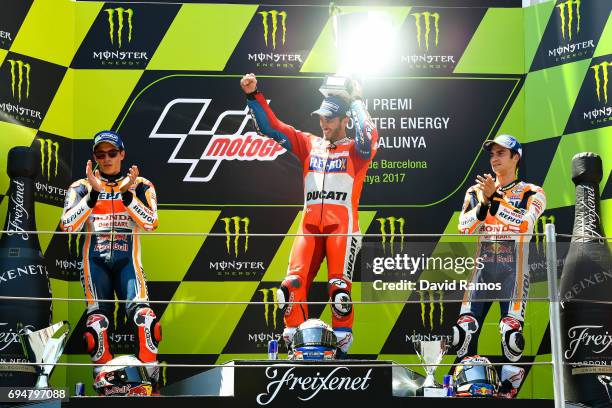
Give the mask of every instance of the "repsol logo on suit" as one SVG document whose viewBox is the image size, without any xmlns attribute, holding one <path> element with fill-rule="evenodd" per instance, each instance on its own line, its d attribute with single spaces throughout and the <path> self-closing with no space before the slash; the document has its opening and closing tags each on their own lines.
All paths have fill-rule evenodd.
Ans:
<svg viewBox="0 0 612 408">
<path fill-rule="evenodd" d="M 118 200 L 121 198 L 120 193 L 121 192 L 100 192 L 98 198 L 98 200 Z"/>
<path fill-rule="evenodd" d="M 347 192 L 329 191 L 321 190 L 323 191 L 315 191 L 307 192 L 306 200 L 308 201 L 319 200 L 324 199 L 322 200 L 327 200 L 346 201 L 348 194 Z"/>
<path fill-rule="evenodd" d="M 347 172 L 347 158 L 343 157 L 332 159 L 328 159 L 316 156 L 310 156 L 309 170 L 331 173 L 340 172 Z"/>
<path fill-rule="evenodd" d="M 150 223 L 153 223 L 154 221 L 153 217 L 148 214 L 140 208 L 138 207 L 133 207 L 133 211 L 140 216 L 146 221 Z"/>
<path fill-rule="evenodd" d="M 521 219 L 514 216 L 508 213 L 504 212 L 500 212 L 499 215 L 502 218 L 510 222 L 515 224 L 519 224 L 521 223 Z"/>
</svg>

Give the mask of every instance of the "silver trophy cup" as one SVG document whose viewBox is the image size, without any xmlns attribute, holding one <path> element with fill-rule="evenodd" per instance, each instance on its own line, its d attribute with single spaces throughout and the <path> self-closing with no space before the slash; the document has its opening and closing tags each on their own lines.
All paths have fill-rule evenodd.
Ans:
<svg viewBox="0 0 612 408">
<path fill-rule="evenodd" d="M 19 337 L 26 356 L 31 363 L 37 364 L 36 368 L 39 375 L 35 387 L 38 388 L 45 388 L 49 387 L 48 381 L 49 377 L 64 349 L 68 339 L 68 335 L 70 331 L 70 325 L 67 321 L 63 321 L 34 332 L 28 329 L 23 330 Z"/>
<path fill-rule="evenodd" d="M 350 78 L 338 75 L 332 75 L 330 76 L 326 76 L 322 85 L 319 90 L 325 97 L 334 96 L 342 97 L 347 100 L 350 100 L 353 89 L 352 82 Z"/>
<path fill-rule="evenodd" d="M 434 375 L 437 365 L 441 362 L 444 355 L 448 350 L 450 346 L 445 338 L 440 340 L 428 341 L 415 340 L 413 343 L 415 350 L 424 367 L 426 374 L 427 374 L 424 382 L 421 388 L 439 388 L 442 386 L 436 382 Z"/>
</svg>

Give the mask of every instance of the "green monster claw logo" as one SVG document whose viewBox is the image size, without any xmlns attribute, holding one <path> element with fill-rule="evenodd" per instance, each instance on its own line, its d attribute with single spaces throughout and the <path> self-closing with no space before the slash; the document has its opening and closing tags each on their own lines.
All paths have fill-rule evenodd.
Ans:
<svg viewBox="0 0 612 408">
<path fill-rule="evenodd" d="M 576 7 L 576 16 L 577 18 L 576 33 L 579 33 L 580 29 L 580 0 L 568 0 L 565 2 L 560 3 L 556 6 L 559 10 L 560 17 L 561 23 L 561 30 L 564 41 L 566 37 L 565 33 L 566 23 L 566 12 L 567 14 L 567 28 L 568 36 L 569 40 L 572 40 L 572 27 L 574 11 L 573 10 L 573 5 L 577 6 Z"/>
<path fill-rule="evenodd" d="M 115 305 L 113 316 L 113 321 L 115 329 L 118 327 L 119 319 L 119 311 L 124 309 L 123 308 L 118 302 Z M 121 318 L 121 322 L 124 326 L 127 322 L 127 317 L 125 313 L 122 313 Z M 115 294 L 114 299 L 117 300 L 117 296 Z"/>
<path fill-rule="evenodd" d="M 431 22 L 430 18 L 433 19 L 435 31 L 435 46 L 438 47 L 439 29 L 439 21 L 440 17 L 439 13 L 423 12 L 421 13 L 411 13 L 411 15 L 415 17 L 416 31 L 417 29 L 416 35 L 419 48 L 423 47 L 422 46 L 422 36 L 421 15 L 423 18 L 425 29 L 424 38 L 425 42 L 425 46 L 428 51 L 429 49 L 429 38 L 431 30 Z"/>
<path fill-rule="evenodd" d="M 434 317 L 436 306 L 436 302 L 439 304 L 439 324 L 442 325 L 443 323 L 444 307 L 443 299 L 444 293 L 442 290 L 422 290 L 418 291 L 420 299 L 421 313 L 421 320 L 423 327 L 427 327 L 426 321 L 427 322 L 429 323 L 429 329 L 432 330 L 434 329 Z M 438 294 L 438 300 L 436 301 L 436 294 Z M 428 305 L 429 307 L 429 312 L 427 313 Z M 428 297 L 428 300 L 425 298 Z M 426 316 L 428 319 L 426 320 Z"/>
<path fill-rule="evenodd" d="M 264 33 L 264 39 L 267 48 L 268 46 L 268 32 L 269 34 L 268 16 L 269 14 L 272 24 L 272 31 L 271 36 L 273 49 L 276 49 L 276 35 L 278 27 L 278 16 L 282 17 L 281 18 L 282 38 L 282 45 L 286 44 L 285 43 L 286 37 L 286 21 L 287 15 L 286 11 L 269 10 L 271 11 L 264 11 L 257 13 L 262 16 L 262 21 Z"/>
<path fill-rule="evenodd" d="M 117 303 L 115 303 L 113 315 L 113 327 L 116 328 L 118 327 L 118 320 L 119 304 Z"/>
<path fill-rule="evenodd" d="M 554 215 L 543 215 L 538 218 L 535 225 L 534 232 L 536 234 L 535 238 L 536 250 L 539 254 L 541 250 L 545 251 L 545 243 L 546 241 L 545 236 L 539 235 L 545 232 L 545 225 L 549 223 L 554 224 L 556 219 Z"/>
<path fill-rule="evenodd" d="M 73 245 L 74 245 L 75 253 L 75 257 L 78 258 L 80 257 L 80 249 L 81 247 L 80 242 L 81 238 L 81 234 L 72 234 L 68 235 L 68 248 L 69 254 L 71 254 Z"/>
<path fill-rule="evenodd" d="M 231 253 L 230 245 L 232 241 L 232 235 L 234 238 L 234 253 L 235 257 L 238 257 L 239 251 L 239 242 L 241 234 L 241 222 L 243 223 L 244 231 L 241 235 L 245 237 L 244 244 L 244 252 L 248 251 L 249 230 L 250 220 L 248 217 L 243 217 L 236 216 L 232 217 L 221 218 L 225 225 L 226 245 L 228 255 L 232 254 Z"/>
<path fill-rule="evenodd" d="M 160 386 L 164 387 L 167 383 L 167 367 L 168 369 L 167 362 L 165 361 L 160 361 L 159 366 L 161 367 L 161 371 L 162 381 L 160 382 Z"/>
<path fill-rule="evenodd" d="M 22 96 L 22 90 L 25 81 L 25 98 L 29 98 L 30 81 L 30 77 L 31 67 L 29 63 L 25 63 L 21 60 L 16 60 L 8 59 L 11 66 L 11 89 L 13 98 L 15 98 L 15 93 L 17 93 L 17 97 L 19 102 L 21 102 Z"/>
<path fill-rule="evenodd" d="M 127 16 L 128 32 L 128 44 L 132 39 L 133 24 L 132 26 L 133 9 L 126 9 L 119 7 L 114 9 L 110 8 L 104 10 L 108 15 L 109 28 L 109 32 L 111 44 L 114 44 L 114 35 L 115 29 L 114 18 L 115 12 L 117 15 L 117 42 L 119 49 L 122 45 L 122 35 L 124 24 L 124 12 Z"/>
<path fill-rule="evenodd" d="M 278 303 L 272 304 L 264 304 L 264 317 L 267 327 L 269 327 L 272 321 L 273 328 L 276 329 L 276 320 L 278 308 Z M 274 287 L 267 289 L 259 289 L 258 292 L 261 292 L 263 296 L 263 302 L 267 302 L 269 301 L 273 302 L 277 302 L 277 292 L 278 288 Z M 270 322 L 269 315 L 269 310 L 272 306 L 272 318 Z M 268 299 L 271 294 L 271 300 Z"/>
<path fill-rule="evenodd" d="M 403 250 L 404 236 L 404 231 L 405 219 L 400 217 L 401 218 L 392 217 L 381 218 L 377 218 L 377 220 L 380 224 L 380 232 L 382 236 L 381 243 L 384 252 L 386 253 L 387 231 L 386 227 L 388 221 L 389 225 L 389 231 L 390 239 L 389 241 L 391 254 L 394 255 L 394 248 L 395 236 L 397 235 L 396 230 L 396 222 L 399 228 L 400 241 L 400 250 Z"/>
<path fill-rule="evenodd" d="M 596 92 L 598 101 L 602 101 L 601 95 L 603 92 L 603 100 L 607 105 L 608 101 L 607 89 L 608 85 L 608 68 L 612 66 L 612 62 L 604 62 L 590 67 L 594 72 L 594 76 L 596 87 Z M 600 67 L 602 75 L 600 79 Z M 603 84 L 601 83 L 603 78 Z"/>
<path fill-rule="evenodd" d="M 41 166 L 41 170 L 43 177 L 45 174 L 48 181 L 51 177 L 51 166 L 53 160 L 54 162 L 54 177 L 57 177 L 58 171 L 58 166 L 59 160 L 58 156 L 60 147 L 58 142 L 55 142 L 50 139 L 38 138 L 40 144 Z"/>
</svg>

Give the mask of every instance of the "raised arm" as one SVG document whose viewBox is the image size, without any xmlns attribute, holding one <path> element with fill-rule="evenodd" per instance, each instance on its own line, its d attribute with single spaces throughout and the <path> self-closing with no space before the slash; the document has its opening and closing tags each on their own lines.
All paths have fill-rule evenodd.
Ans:
<svg viewBox="0 0 612 408">
<path fill-rule="evenodd" d="M 152 183 L 145 178 L 139 177 L 134 184 L 129 190 L 122 194 L 122 199 L 125 206 L 132 219 L 143 229 L 147 231 L 151 231 L 156 229 L 158 225 L 157 202 L 155 189 Z"/>
<path fill-rule="evenodd" d="M 270 107 L 263 94 L 257 90 L 257 80 L 254 74 L 247 74 L 242 78 L 240 83 L 243 90 L 247 96 L 247 103 L 251 111 L 251 114 L 255 121 L 258 133 L 271 138 L 281 146 L 294 154 L 301 160 L 306 157 L 310 149 L 310 141 L 308 135 L 295 129 L 291 126 L 284 123 L 278 119 Z"/>
<path fill-rule="evenodd" d="M 365 160 L 369 160 L 373 158 L 376 152 L 378 136 L 377 130 L 373 124 L 369 114 L 366 109 L 362 99 L 355 99 L 351 104 L 351 114 L 354 121 L 356 133 L 355 136 L 355 148 L 358 155 Z"/>
<path fill-rule="evenodd" d="M 489 212 L 500 222 L 504 224 L 518 229 L 522 233 L 527 233 L 531 232 L 538 219 L 546 207 L 546 198 L 543 188 L 534 185 L 530 185 L 529 189 L 525 191 L 521 202 L 516 207 L 504 200 L 499 192 L 496 192 L 491 203 Z"/>
<path fill-rule="evenodd" d="M 467 234 L 472 234 L 485 219 L 490 206 L 483 206 L 478 200 L 474 187 L 470 187 L 466 193 L 461 213 L 459 219 L 459 223 L 458 228 L 460 233 Z"/>
<path fill-rule="evenodd" d="M 86 180 L 79 180 L 70 186 L 67 192 L 63 212 L 61 217 L 60 228 L 64 231 L 80 231 L 83 227 L 88 216 L 90 215 L 95 204 L 99 193 L 92 189 L 90 193 Z"/>
</svg>

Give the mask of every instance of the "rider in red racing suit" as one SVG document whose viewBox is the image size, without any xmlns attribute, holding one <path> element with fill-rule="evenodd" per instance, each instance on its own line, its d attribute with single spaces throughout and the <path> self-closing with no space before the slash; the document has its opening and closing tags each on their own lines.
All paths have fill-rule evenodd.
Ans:
<svg viewBox="0 0 612 408">
<path fill-rule="evenodd" d="M 254 74 L 247 74 L 240 83 L 247 96 L 247 102 L 260 133 L 271 138 L 298 158 L 302 164 L 304 183 L 304 208 L 298 234 L 304 234 L 295 239 L 291 252 L 287 274 L 278 291 L 278 298 L 285 322 L 284 339 L 289 345 L 298 325 L 308 319 L 308 304 L 295 304 L 291 302 L 305 302 L 310 287 L 323 259 L 327 256 L 328 274 L 328 291 L 332 304 L 332 326 L 337 337 L 339 350 L 346 354 L 353 340 L 352 329 L 354 313 L 351 297 L 352 278 L 356 256 L 361 246 L 361 239 L 358 221 L 358 206 L 364 179 L 370 162 L 375 155 L 378 135 L 361 98 L 359 85 L 354 81 L 355 90 L 351 103 L 339 97 L 326 97 L 320 109 L 312 113 L 319 115 L 324 138 L 300 131 L 280 121 L 274 114 L 262 93 L 256 90 L 256 80 Z M 346 138 L 346 127 L 349 111 L 356 129 L 355 139 Z M 341 236 L 317 236 L 309 234 L 356 234 Z"/>
</svg>

